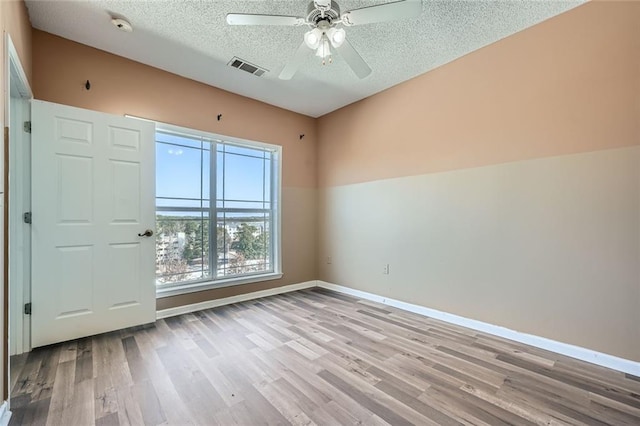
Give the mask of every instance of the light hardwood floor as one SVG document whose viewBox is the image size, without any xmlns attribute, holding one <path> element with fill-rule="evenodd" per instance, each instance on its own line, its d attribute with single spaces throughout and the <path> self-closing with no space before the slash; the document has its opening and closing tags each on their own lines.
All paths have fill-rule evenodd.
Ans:
<svg viewBox="0 0 640 426">
<path fill-rule="evenodd" d="M 589 424 L 640 425 L 640 378 L 624 374 L 537 349 L 389 307 L 316 288 L 157 321 L 154 327 L 125 330 L 39 349 L 12 359 L 12 424 L 91 425 L 193 424 L 208 425 L 308 424 L 429 425 L 470 424 Z"/>
</svg>

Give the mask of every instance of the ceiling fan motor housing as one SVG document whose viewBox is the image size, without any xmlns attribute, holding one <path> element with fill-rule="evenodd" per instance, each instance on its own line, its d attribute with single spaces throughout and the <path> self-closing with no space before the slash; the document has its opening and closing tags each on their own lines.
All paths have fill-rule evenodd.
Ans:
<svg viewBox="0 0 640 426">
<path fill-rule="evenodd" d="M 314 1 L 311 1 L 308 7 L 307 21 L 313 23 L 317 25 L 320 21 L 326 20 L 330 23 L 340 19 L 340 9 L 338 5 L 335 1 L 330 1 L 330 8 L 318 7 L 318 2 Z M 324 17 L 322 16 L 324 11 Z"/>
</svg>

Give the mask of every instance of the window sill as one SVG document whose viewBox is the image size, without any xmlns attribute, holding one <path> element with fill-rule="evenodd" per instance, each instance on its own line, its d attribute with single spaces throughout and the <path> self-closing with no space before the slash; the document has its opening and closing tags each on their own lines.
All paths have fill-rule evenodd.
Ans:
<svg viewBox="0 0 640 426">
<path fill-rule="evenodd" d="M 256 275 L 234 278 L 200 282 L 174 285 L 156 289 L 156 299 L 209 290 L 233 286 L 260 282 L 279 279 L 284 275 L 281 273 L 268 273 L 266 274 Z"/>
</svg>

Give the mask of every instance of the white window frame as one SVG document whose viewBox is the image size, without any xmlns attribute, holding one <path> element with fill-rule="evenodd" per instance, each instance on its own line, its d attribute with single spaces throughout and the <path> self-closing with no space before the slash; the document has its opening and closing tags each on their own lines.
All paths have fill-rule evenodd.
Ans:
<svg viewBox="0 0 640 426">
<path fill-rule="evenodd" d="M 271 250 L 270 257 L 273 267 L 273 272 L 261 273 L 224 278 L 216 278 L 217 270 L 209 269 L 213 272 L 211 277 L 207 279 L 170 284 L 166 284 L 156 287 L 156 297 L 161 298 L 218 288 L 226 287 L 279 279 L 283 276 L 281 261 L 281 210 L 282 146 L 216 134 L 164 123 L 156 122 L 156 132 L 165 132 L 188 137 L 201 137 L 243 147 L 265 149 L 273 152 L 271 176 L 272 224 L 273 229 L 270 229 L 270 242 Z M 209 230 L 217 229 L 217 214 L 216 200 L 210 200 L 211 210 L 215 216 L 209 216 L 210 224 Z M 216 188 L 215 183 L 216 170 L 214 166 L 210 171 L 213 177 L 211 182 L 212 188 Z M 217 150 L 211 149 L 211 157 L 215 160 Z M 217 244 L 209 244 L 209 250 L 217 249 Z M 210 265 L 211 269 L 215 265 Z"/>
</svg>

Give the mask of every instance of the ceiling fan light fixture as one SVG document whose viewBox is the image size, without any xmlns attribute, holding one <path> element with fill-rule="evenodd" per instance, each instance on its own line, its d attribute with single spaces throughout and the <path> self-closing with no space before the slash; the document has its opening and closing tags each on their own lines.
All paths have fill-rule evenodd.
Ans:
<svg viewBox="0 0 640 426">
<path fill-rule="evenodd" d="M 311 49 L 317 49 L 320 45 L 323 35 L 322 31 L 317 28 L 313 29 L 304 34 L 304 40 L 306 45 Z"/>
<path fill-rule="evenodd" d="M 325 32 L 334 48 L 339 48 L 344 42 L 346 38 L 346 34 L 344 29 L 340 28 L 331 28 Z"/>
<path fill-rule="evenodd" d="M 325 34 L 323 34 L 320 42 L 318 47 L 316 51 L 316 56 L 317 56 L 323 59 L 331 56 L 331 46 L 329 40 Z"/>
</svg>

